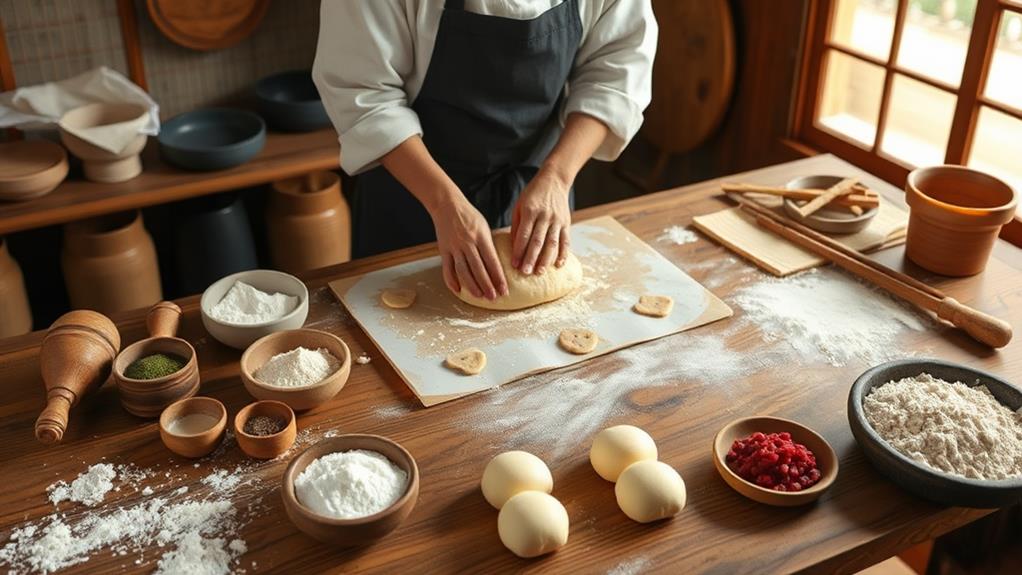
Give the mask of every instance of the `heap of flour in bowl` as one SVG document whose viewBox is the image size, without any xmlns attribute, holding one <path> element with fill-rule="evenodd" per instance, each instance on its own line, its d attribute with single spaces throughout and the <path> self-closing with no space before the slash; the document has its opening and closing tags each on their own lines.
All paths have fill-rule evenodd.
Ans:
<svg viewBox="0 0 1022 575">
<path fill-rule="evenodd" d="M 218 303 L 209 310 L 209 316 L 216 320 L 224 323 L 246 325 L 263 323 L 282 318 L 291 313 L 299 304 L 299 297 L 281 293 L 269 294 L 241 281 L 237 281 Z"/>
</svg>

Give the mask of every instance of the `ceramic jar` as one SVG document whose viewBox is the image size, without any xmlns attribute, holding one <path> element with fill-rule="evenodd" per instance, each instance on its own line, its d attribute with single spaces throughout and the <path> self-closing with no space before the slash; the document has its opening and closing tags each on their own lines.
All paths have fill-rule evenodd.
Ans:
<svg viewBox="0 0 1022 575">
<path fill-rule="evenodd" d="M 929 271 L 948 276 L 969 276 L 983 271 L 1002 226 L 1013 218 L 1017 202 L 1017 196 L 1010 186 L 998 179 L 984 173 L 961 166 L 946 165 L 916 169 L 909 174 L 906 185 L 906 200 L 910 208 L 906 245 L 906 254 L 909 259 Z"/>
<path fill-rule="evenodd" d="M 240 194 L 228 193 L 194 200 L 179 205 L 176 209 L 178 223 L 174 227 L 174 257 L 177 283 L 182 292 L 189 295 L 200 293 L 220 278 L 239 272 L 259 268 L 255 244 L 246 208 Z"/>
<path fill-rule="evenodd" d="M 133 211 L 72 223 L 65 226 L 62 259 L 63 272 L 72 307 L 92 309 L 105 314 L 151 306 L 162 299 L 161 283 L 155 250 L 151 237 L 144 228 L 141 213 Z"/>
<path fill-rule="evenodd" d="M 296 273 L 349 261 L 351 254 L 351 225 L 349 208 L 341 192 L 340 180 L 337 174 L 329 171 L 319 171 L 295 178 L 273 182 L 267 209 L 267 222 L 272 263 L 276 268 L 289 273 Z"/>
<path fill-rule="evenodd" d="M 24 334 L 32 330 L 32 318 L 22 273 L 18 264 L 10 255 L 5 241 L 0 237 L 0 338 Z"/>
</svg>

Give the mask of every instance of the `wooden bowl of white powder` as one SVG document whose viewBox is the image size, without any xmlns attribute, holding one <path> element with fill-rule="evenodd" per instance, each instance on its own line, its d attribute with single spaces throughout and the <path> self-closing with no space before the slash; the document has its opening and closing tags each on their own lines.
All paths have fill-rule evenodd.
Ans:
<svg viewBox="0 0 1022 575">
<path fill-rule="evenodd" d="M 874 467 L 893 482 L 921 497 L 946 505 L 985 508 L 1003 507 L 1022 500 L 1022 390 L 994 375 L 945 361 L 912 359 L 889 362 L 868 370 L 859 377 L 851 388 L 848 403 L 848 417 L 852 433 Z"/>
<path fill-rule="evenodd" d="M 419 494 L 419 473 L 416 462 L 409 452 L 397 443 L 385 437 L 365 434 L 348 434 L 322 440 L 293 458 L 283 475 L 281 491 L 286 514 L 299 530 L 322 542 L 342 546 L 365 545 L 378 540 L 394 530 L 413 510 Z"/>
<path fill-rule="evenodd" d="M 204 327 L 211 336 L 225 345 L 238 349 L 244 349 L 260 338 L 272 333 L 303 327 L 308 314 L 309 298 L 307 286 L 300 280 L 289 274 L 273 270 L 249 270 L 227 276 L 211 284 L 203 293 L 200 301 L 201 315 Z"/>
<path fill-rule="evenodd" d="M 324 331 L 311 329 L 297 329 L 270 334 L 253 343 L 243 354 L 240 361 L 241 378 L 246 389 L 255 399 L 281 401 L 296 411 L 308 410 L 330 400 L 344 387 L 350 374 L 351 360 L 349 349 L 340 337 Z"/>
</svg>

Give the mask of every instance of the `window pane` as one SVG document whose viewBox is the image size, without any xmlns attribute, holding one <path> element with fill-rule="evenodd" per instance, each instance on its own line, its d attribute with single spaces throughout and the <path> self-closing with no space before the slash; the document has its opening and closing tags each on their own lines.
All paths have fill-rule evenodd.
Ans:
<svg viewBox="0 0 1022 575">
<path fill-rule="evenodd" d="M 911 0 L 902 34 L 897 63 L 901 66 L 956 86 L 960 83 L 970 37 L 971 28 L 977 0 Z"/>
<path fill-rule="evenodd" d="M 892 94 L 887 115 L 886 127 L 882 137 L 881 150 L 915 166 L 943 164 L 956 102 L 955 96 L 926 84 L 901 75 L 895 75 L 892 87 Z"/>
<path fill-rule="evenodd" d="M 995 50 L 989 71 L 985 93 L 989 97 L 1022 110 L 1022 15 L 1008 11 L 1004 11 L 999 29 Z"/>
<path fill-rule="evenodd" d="M 830 50 L 827 55 L 826 72 L 818 116 L 819 123 L 835 131 L 846 135 L 868 146 L 872 146 L 875 138 L 876 128 L 883 88 L 884 69 L 836 51 Z"/>
<path fill-rule="evenodd" d="M 1022 165 L 1019 161 L 1018 143 L 1022 141 L 1022 120 L 984 106 L 980 111 L 968 165 L 1001 178 L 1018 191 L 1022 191 Z"/>
<path fill-rule="evenodd" d="M 831 40 L 835 43 L 840 44 L 877 57 L 884 60 L 888 59 L 893 33 L 896 0 L 838 0 L 836 3 L 831 32 Z"/>
</svg>

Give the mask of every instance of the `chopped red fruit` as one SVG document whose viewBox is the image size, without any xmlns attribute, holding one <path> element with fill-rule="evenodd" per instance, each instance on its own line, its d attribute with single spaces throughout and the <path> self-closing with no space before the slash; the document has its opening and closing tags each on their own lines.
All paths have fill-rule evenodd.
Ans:
<svg viewBox="0 0 1022 575">
<path fill-rule="evenodd" d="M 790 434 L 786 432 L 765 434 L 761 432 L 756 432 L 747 437 L 735 440 L 725 458 L 729 468 L 743 479 L 759 486 L 778 491 L 800 491 L 810 487 L 819 481 L 821 473 L 817 466 L 815 455 L 803 445 L 792 441 Z"/>
</svg>

